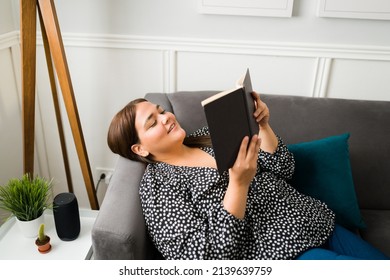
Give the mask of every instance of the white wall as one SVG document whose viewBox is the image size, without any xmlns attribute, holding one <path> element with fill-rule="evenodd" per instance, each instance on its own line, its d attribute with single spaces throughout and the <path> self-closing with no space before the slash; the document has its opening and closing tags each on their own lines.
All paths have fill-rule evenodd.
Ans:
<svg viewBox="0 0 390 280">
<path fill-rule="evenodd" d="M 246 68 L 250 67 L 255 89 L 261 93 L 303 95 L 301 96 L 390 100 L 390 81 L 387 76 L 390 71 L 390 21 L 349 19 L 321 18 L 316 16 L 316 0 L 294 0 L 293 18 L 281 18 L 210 15 L 197 13 L 198 0 L 55 0 L 83 130 L 95 183 L 97 179 L 96 167 L 114 168 L 116 158 L 106 146 L 106 131 L 113 115 L 131 99 L 142 96 L 147 92 L 169 92 L 178 90 L 229 89 Z M 66 183 L 43 51 L 41 39 L 39 35 L 37 61 L 38 120 L 41 128 L 37 136 L 38 159 L 40 172 L 57 180 L 56 192 L 66 191 Z M 72 173 L 77 196 L 82 207 L 89 207 L 85 189 L 66 116 L 63 110 Z M 1 66 L 4 73 L 13 70 L 15 58 L 9 54 L 11 48 L 3 47 L 0 51 L 9 61 Z M 19 19 L 13 20 L 8 17 L 6 26 L 17 26 Z M 11 83 L 6 86 L 16 88 L 17 82 L 11 78 L 5 79 Z M 14 35 L 7 32 L 5 42 Z M 0 165 L 4 167 L 5 161 L 1 160 Z M 13 48 L 16 42 L 11 39 Z"/>
<path fill-rule="evenodd" d="M 0 3 L 0 34 L 4 34 L 15 30 L 16 29 L 15 22 L 16 18 L 14 17 L 15 13 L 14 6 L 13 2 L 10 0 L 1 0 Z"/>
<path fill-rule="evenodd" d="M 390 37 L 386 35 L 390 26 L 389 22 L 371 20 L 329 19 L 316 17 L 317 0 L 294 0 L 293 18 L 278 18 L 210 15 L 200 14 L 197 10 L 198 0 L 80 0 L 56 0 L 58 15 L 61 19 L 61 29 L 65 32 L 154 36 L 181 37 L 211 39 L 244 40 L 282 42 L 306 42 L 326 44 L 348 44 L 377 45 L 390 46 Z"/>
</svg>

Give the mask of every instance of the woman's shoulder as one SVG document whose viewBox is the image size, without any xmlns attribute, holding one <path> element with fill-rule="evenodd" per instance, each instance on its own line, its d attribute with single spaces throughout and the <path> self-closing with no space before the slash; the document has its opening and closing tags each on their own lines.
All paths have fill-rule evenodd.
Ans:
<svg viewBox="0 0 390 280">
<path fill-rule="evenodd" d="M 143 175 L 140 182 L 140 189 L 141 193 L 146 191 L 146 192 L 156 188 L 154 187 L 162 184 L 167 180 L 167 176 L 170 172 L 169 173 L 166 169 L 165 164 L 161 163 L 151 163 L 146 166 L 146 167 Z"/>
<path fill-rule="evenodd" d="M 169 168 L 169 165 L 162 162 L 157 162 L 155 163 L 151 163 L 147 164 L 147 165 L 144 172 L 144 178 L 147 177 L 155 177 L 161 174 L 167 173 Z"/>
<path fill-rule="evenodd" d="M 209 129 L 208 126 L 205 126 L 196 130 L 187 136 L 191 137 L 194 137 L 210 135 Z"/>
<path fill-rule="evenodd" d="M 155 183 L 160 184 L 164 182 L 169 181 L 174 177 L 175 177 L 177 173 L 180 173 L 179 167 L 162 162 L 157 162 L 155 163 L 149 163 L 146 167 L 141 182 L 146 183 L 146 182 L 151 183 Z"/>
</svg>

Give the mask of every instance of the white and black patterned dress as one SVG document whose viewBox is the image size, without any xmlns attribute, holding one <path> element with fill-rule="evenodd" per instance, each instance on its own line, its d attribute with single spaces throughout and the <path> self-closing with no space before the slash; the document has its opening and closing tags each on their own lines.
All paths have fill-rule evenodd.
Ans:
<svg viewBox="0 0 390 280">
<path fill-rule="evenodd" d="M 166 259 L 292 259 L 307 249 L 322 245 L 330 235 L 334 227 L 334 213 L 322 202 L 299 193 L 285 181 L 292 176 L 294 169 L 294 159 L 280 137 L 276 152 L 272 154 L 260 151 L 258 161 L 258 170 L 249 190 L 245 217 L 241 220 L 236 218 L 224 209 L 222 202 L 228 183 L 228 171 L 220 176 L 216 169 L 205 167 L 195 167 L 175 166 L 164 163 L 148 164 L 141 182 L 140 194 L 143 212 L 149 232 L 157 248 Z M 208 129 L 204 128 L 194 134 L 208 134 Z M 203 148 L 203 150 L 214 156 L 213 148 Z"/>
</svg>

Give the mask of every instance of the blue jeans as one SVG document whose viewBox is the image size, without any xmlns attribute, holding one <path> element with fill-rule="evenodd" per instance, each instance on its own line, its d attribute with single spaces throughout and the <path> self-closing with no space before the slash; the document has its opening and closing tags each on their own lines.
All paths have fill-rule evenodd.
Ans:
<svg viewBox="0 0 390 280">
<path fill-rule="evenodd" d="M 337 224 L 332 234 L 324 246 L 317 248 L 310 249 L 304 252 L 295 259 L 299 260 L 390 260 L 390 258 L 384 254 L 367 242 L 362 239 L 357 235 Z"/>
</svg>

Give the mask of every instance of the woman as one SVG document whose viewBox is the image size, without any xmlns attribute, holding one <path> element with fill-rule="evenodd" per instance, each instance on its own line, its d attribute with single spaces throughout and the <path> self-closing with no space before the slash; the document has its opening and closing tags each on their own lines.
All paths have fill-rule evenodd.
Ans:
<svg viewBox="0 0 390 280">
<path fill-rule="evenodd" d="M 275 134 L 269 124 L 269 109 L 256 92 L 252 94 L 257 107 L 253 115 L 260 127 L 259 135 L 243 138 L 234 166 L 220 176 L 217 170 L 207 126 L 188 137 L 172 113 L 166 111 L 158 105 L 151 103 L 144 99 L 136 99 L 123 108 L 113 119 L 108 132 L 108 145 L 113 152 L 130 159 L 148 163 L 140 188 L 140 196 L 146 223 L 150 234 L 156 246 L 166 259 L 279 259 L 312 258 L 318 252 L 321 258 L 370 258 L 377 259 L 386 257 L 351 233 L 335 225 L 335 215 L 324 203 L 299 193 L 285 181 L 292 176 L 294 169 L 294 160 L 281 138 Z M 335 243 L 339 239 L 347 239 L 349 243 L 364 249 L 355 254 L 354 249 L 345 256 L 345 242 Z"/>
</svg>

